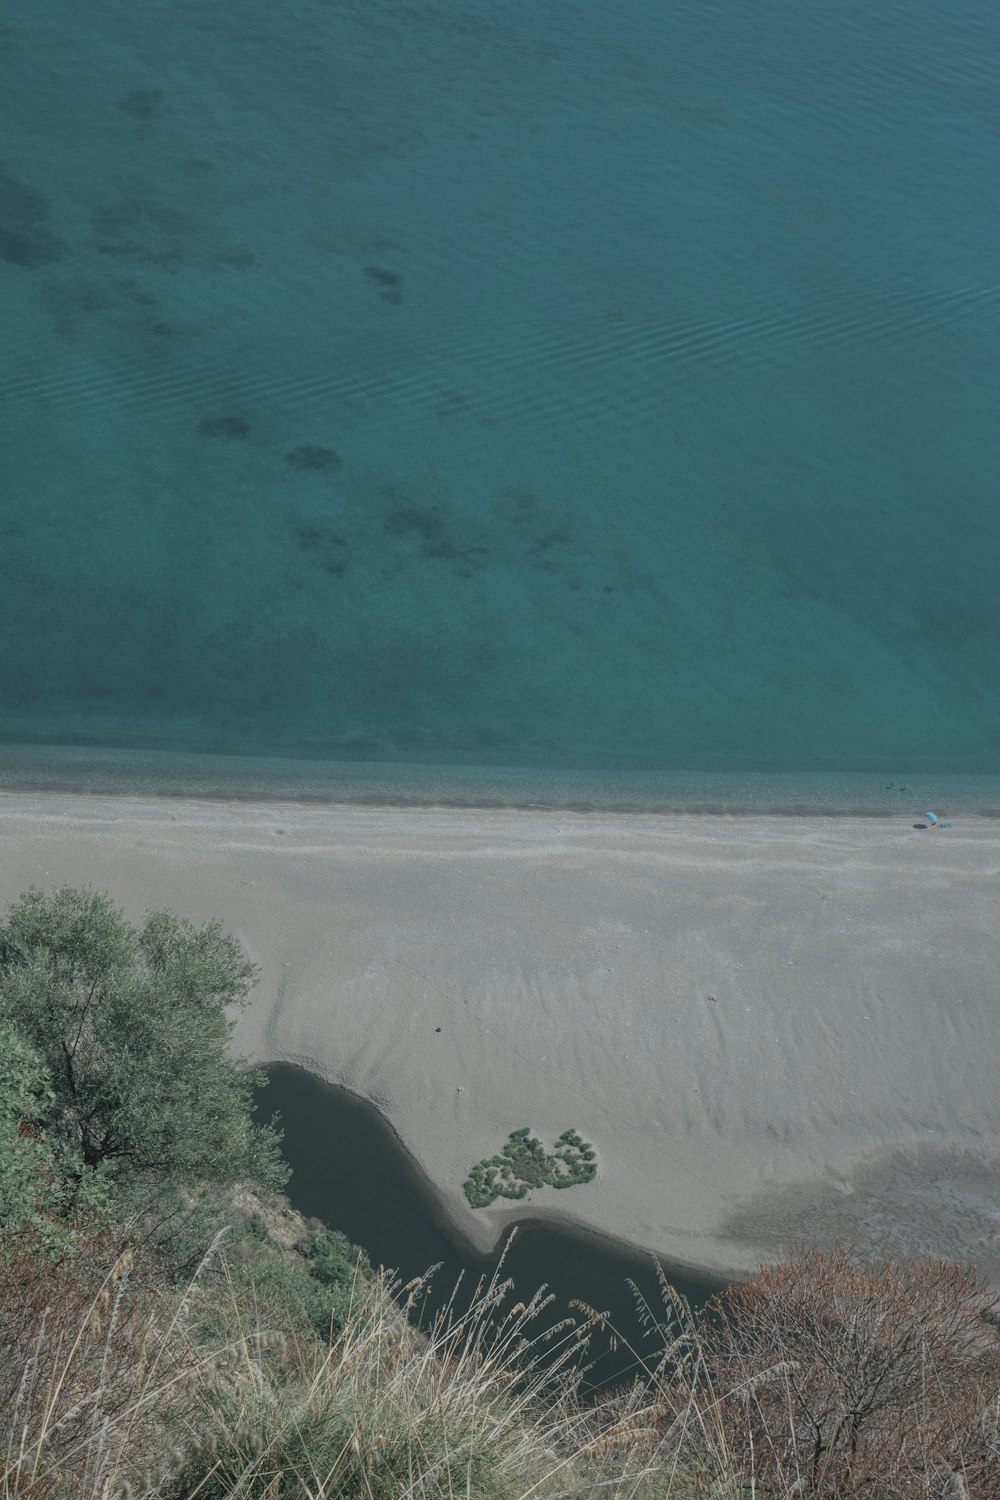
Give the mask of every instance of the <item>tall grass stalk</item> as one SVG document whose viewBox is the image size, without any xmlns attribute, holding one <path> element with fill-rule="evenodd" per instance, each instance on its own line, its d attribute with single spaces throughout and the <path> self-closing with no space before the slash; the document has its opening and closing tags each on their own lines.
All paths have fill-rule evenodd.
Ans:
<svg viewBox="0 0 1000 1500">
<path fill-rule="evenodd" d="M 637 1299 L 640 1327 L 635 1378 L 613 1393 L 586 1400 L 581 1389 L 592 1332 L 606 1320 L 586 1304 L 548 1328 L 551 1300 L 543 1290 L 519 1302 L 502 1267 L 465 1302 L 460 1288 L 425 1328 L 418 1325 L 427 1277 L 401 1287 L 384 1274 L 354 1283 L 343 1322 L 329 1341 L 272 1299 L 266 1279 L 256 1288 L 216 1241 L 186 1288 L 169 1296 L 125 1255 L 82 1288 L 65 1269 L 49 1281 L 20 1267 L 3 1288 L 0 1391 L 8 1391 L 10 1416 L 0 1447 L 0 1500 L 631 1500 L 847 1500 L 862 1493 L 899 1500 L 1000 1500 L 1000 1383 L 995 1322 L 981 1288 L 957 1268 L 857 1268 L 845 1258 L 803 1258 L 724 1295 L 701 1323 L 661 1275 L 659 1308 Z M 881 1369 L 861 1412 L 863 1381 Z"/>
</svg>

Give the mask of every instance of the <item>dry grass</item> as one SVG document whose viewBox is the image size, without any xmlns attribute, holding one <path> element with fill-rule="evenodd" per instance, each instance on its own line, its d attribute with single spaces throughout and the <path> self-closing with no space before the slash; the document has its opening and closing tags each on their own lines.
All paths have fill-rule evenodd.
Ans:
<svg viewBox="0 0 1000 1500">
<path fill-rule="evenodd" d="M 0 1495 L 6 1500 L 19 1497 L 108 1496 L 129 1463 L 128 1454 L 156 1455 L 164 1410 L 179 1412 L 193 1405 L 199 1382 L 211 1378 L 225 1350 L 196 1350 L 178 1337 L 189 1304 L 182 1297 L 169 1315 L 152 1270 L 129 1249 L 117 1253 L 105 1243 L 81 1241 L 71 1262 L 56 1264 L 28 1255 L 4 1266 L 0 1315 L 0 1393 L 8 1431 L 0 1431 Z"/>
<path fill-rule="evenodd" d="M 383 1277 L 361 1284 L 341 1335 L 329 1346 L 309 1334 L 267 1327 L 269 1307 L 238 1296 L 220 1247 L 216 1244 L 184 1294 L 170 1303 L 124 1254 L 80 1279 L 67 1264 L 53 1271 L 29 1260 L 6 1268 L 0 1316 L 4 1352 L 0 1369 L 8 1421 L 0 1454 L 2 1500 L 96 1500 L 100 1497 L 344 1496 L 379 1497 L 554 1495 L 570 1457 L 562 1438 L 580 1420 L 574 1400 L 577 1378 L 570 1368 L 580 1340 L 573 1325 L 535 1336 L 531 1328 L 543 1302 L 510 1305 L 510 1285 L 497 1279 L 482 1289 L 469 1313 L 444 1313 L 426 1335 L 415 1331 L 404 1312 L 422 1287 L 396 1288 Z M 543 1343 L 549 1359 L 544 1370 L 536 1357 Z M 208 1325 L 217 1336 L 209 1343 L 198 1336 Z"/>
<path fill-rule="evenodd" d="M 127 1254 L 104 1258 L 91 1246 L 86 1277 L 66 1265 L 44 1275 L 28 1262 L 7 1268 L 0 1298 L 0 1394 L 8 1420 L 0 1431 L 0 1500 L 431 1500 L 773 1500 L 870 1496 L 883 1500 L 1000 1500 L 1000 1394 L 995 1325 L 981 1287 L 957 1267 L 859 1269 L 846 1257 L 803 1257 L 729 1293 L 701 1325 L 664 1281 L 662 1307 L 640 1306 L 654 1352 L 630 1386 L 590 1404 L 580 1398 L 579 1370 L 597 1314 L 589 1309 L 541 1334 L 542 1297 L 520 1304 L 499 1272 L 463 1313 L 456 1300 L 422 1333 L 408 1319 L 425 1288 L 358 1281 L 345 1325 L 332 1344 L 273 1322 L 276 1307 L 239 1289 L 218 1243 L 185 1292 L 168 1297 L 148 1268 Z"/>
</svg>

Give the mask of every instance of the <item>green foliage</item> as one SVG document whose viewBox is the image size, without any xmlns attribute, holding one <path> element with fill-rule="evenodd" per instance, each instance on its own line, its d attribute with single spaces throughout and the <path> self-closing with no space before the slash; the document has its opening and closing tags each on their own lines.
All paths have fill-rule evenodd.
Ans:
<svg viewBox="0 0 1000 1500">
<path fill-rule="evenodd" d="M 61 1211 L 65 1211 L 77 1162 L 61 1157 L 52 1139 L 44 1133 L 41 1123 L 53 1105 L 54 1097 L 45 1063 L 10 1023 L 0 1019 L 0 1240 L 7 1246 L 21 1234 L 29 1233 L 37 1247 L 58 1248 L 66 1241 L 66 1232 L 60 1223 Z"/>
<path fill-rule="evenodd" d="M 154 1181 L 147 1177 L 118 1179 L 114 1185 L 114 1192 L 108 1207 L 108 1216 L 127 1239 L 139 1241 L 156 1255 L 164 1279 L 173 1282 L 184 1282 L 193 1275 L 204 1255 L 206 1246 L 219 1234 L 228 1232 L 233 1219 L 225 1188 L 201 1187 L 193 1190 L 169 1180 Z"/>
<path fill-rule="evenodd" d="M 253 1259 L 251 1272 L 254 1296 L 258 1305 L 266 1296 L 280 1326 L 290 1327 L 295 1316 L 302 1315 L 312 1331 L 324 1340 L 330 1340 L 340 1332 L 351 1312 L 362 1301 L 373 1274 L 367 1255 L 343 1236 L 324 1227 L 314 1230 L 298 1247 L 298 1258 L 276 1256 L 260 1218 L 251 1219 L 246 1226 L 248 1239 L 259 1242 L 262 1231 L 267 1247 Z"/>
<path fill-rule="evenodd" d="M 372 1276 L 372 1267 L 365 1252 L 352 1244 L 341 1234 L 324 1227 L 313 1232 L 302 1248 L 311 1275 L 324 1285 L 342 1290 L 349 1289 L 356 1281 L 359 1273 L 368 1278 Z"/>
<path fill-rule="evenodd" d="M 216 922 L 198 928 L 165 912 L 153 912 L 136 928 L 102 894 L 64 888 L 49 893 L 32 889 L 10 911 L 0 933 L 0 1019 L 15 1038 L 4 1073 L 7 1117 L 6 1156 L 20 1166 L 4 1176 L 5 1192 L 17 1193 L 24 1213 L 24 1166 L 31 1147 L 11 1148 L 9 1119 L 30 1123 L 38 1182 L 55 1162 L 60 1178 L 88 1187 L 99 1184 L 127 1196 L 147 1182 L 155 1193 L 166 1186 L 251 1180 L 277 1186 L 287 1177 L 279 1155 L 280 1137 L 270 1128 L 252 1124 L 252 1091 L 266 1076 L 242 1071 L 226 1053 L 234 1023 L 225 1008 L 244 1004 L 256 970 Z"/>
<path fill-rule="evenodd" d="M 464 1184 L 465 1194 L 474 1208 L 486 1208 L 499 1197 L 515 1200 L 523 1199 L 532 1188 L 549 1185 L 559 1189 L 593 1180 L 597 1170 L 595 1150 L 572 1129 L 566 1130 L 558 1137 L 554 1151 L 548 1154 L 539 1140 L 531 1136 L 529 1126 L 512 1132 L 501 1153 L 476 1164 Z"/>
<path fill-rule="evenodd" d="M 259 1214 L 254 1213 L 248 1220 L 246 1226 L 246 1231 L 250 1238 L 259 1242 L 266 1242 L 268 1237 L 266 1227 Z"/>
<path fill-rule="evenodd" d="M 349 1306 L 349 1298 L 341 1295 L 340 1289 L 325 1285 L 312 1275 L 304 1262 L 284 1258 L 269 1249 L 241 1264 L 233 1258 L 228 1267 L 231 1291 L 241 1306 L 254 1306 L 257 1316 L 272 1326 L 293 1331 L 300 1336 L 310 1333 L 326 1342 L 333 1340 L 343 1326 Z M 237 1245 L 227 1247 L 231 1257 L 235 1257 L 241 1247 Z"/>
</svg>

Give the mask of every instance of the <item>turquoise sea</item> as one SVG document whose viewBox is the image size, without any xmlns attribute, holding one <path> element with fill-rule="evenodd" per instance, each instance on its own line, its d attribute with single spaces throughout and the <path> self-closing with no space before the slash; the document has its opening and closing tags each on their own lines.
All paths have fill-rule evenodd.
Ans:
<svg viewBox="0 0 1000 1500">
<path fill-rule="evenodd" d="M 1000 807 L 1000 505 L 1000 283 L 996 169 L 1000 154 L 1000 22 L 994 0 L 563 0 L 87 0 L 9 0 L 0 23 L 0 453 L 0 782 L 359 794 L 682 803 L 860 806 L 927 796 L 956 805 Z"/>
</svg>

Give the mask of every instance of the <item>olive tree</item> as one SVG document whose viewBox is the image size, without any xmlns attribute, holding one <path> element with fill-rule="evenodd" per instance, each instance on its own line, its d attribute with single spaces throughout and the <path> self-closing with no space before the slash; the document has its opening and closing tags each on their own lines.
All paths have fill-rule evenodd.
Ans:
<svg viewBox="0 0 1000 1500">
<path fill-rule="evenodd" d="M 0 1237 L 29 1228 L 41 1239 L 55 1242 L 59 1237 L 57 1226 L 66 1197 L 66 1175 L 52 1142 L 44 1134 L 40 1122 L 54 1101 L 47 1070 L 39 1055 L 9 1023 L 0 1019 Z"/>
<path fill-rule="evenodd" d="M 91 1175 L 113 1188 L 132 1187 L 139 1179 L 180 1187 L 247 1180 L 278 1187 L 287 1175 L 280 1158 L 280 1135 L 253 1122 L 252 1093 L 265 1076 L 245 1069 L 227 1051 L 235 1023 L 231 1010 L 245 1004 L 256 972 L 235 941 L 213 922 L 197 927 L 164 911 L 152 912 L 136 927 L 102 893 L 65 887 L 53 891 L 29 890 L 9 912 L 0 932 L 0 1018 L 18 1067 L 8 1067 L 7 1155 L 24 1176 L 28 1146 L 11 1147 L 12 1120 L 21 1109 L 20 1140 L 26 1131 L 80 1185 Z"/>
</svg>

